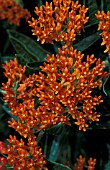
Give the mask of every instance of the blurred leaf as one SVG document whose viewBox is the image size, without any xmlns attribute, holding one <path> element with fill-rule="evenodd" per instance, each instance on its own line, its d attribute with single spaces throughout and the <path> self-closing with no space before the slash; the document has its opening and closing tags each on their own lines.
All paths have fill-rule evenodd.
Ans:
<svg viewBox="0 0 110 170">
<path fill-rule="evenodd" d="M 106 96 L 110 96 L 110 74 L 105 80 L 105 82 L 103 84 L 103 92 L 104 92 Z"/>
<path fill-rule="evenodd" d="M 110 159 L 107 164 L 105 166 L 104 170 L 110 170 Z"/>
<path fill-rule="evenodd" d="M 26 58 L 32 61 L 44 61 L 46 57 L 47 53 L 48 54 L 50 53 L 44 49 L 37 43 L 29 37 L 16 31 L 12 30 L 7 30 L 7 32 L 9 36 L 9 38 L 11 42 L 17 53 L 22 54 L 24 54 Z"/>
<path fill-rule="evenodd" d="M 97 5 L 96 0 L 92 1 L 94 0 L 90 0 L 88 1 L 88 5 L 89 11 L 88 9 L 89 15 L 89 23 L 93 23 L 97 21 L 97 19 L 95 15 L 96 14 L 98 10 L 98 6 Z"/>
<path fill-rule="evenodd" d="M 56 161 L 58 155 L 59 149 L 59 145 L 60 141 L 54 140 L 53 140 L 50 151 L 49 160 L 52 161 Z"/>
<path fill-rule="evenodd" d="M 58 135 L 61 134 L 61 133 L 63 129 L 63 125 L 60 123 L 58 123 L 58 124 L 52 127 L 45 130 L 46 133 L 54 135 Z"/>
<path fill-rule="evenodd" d="M 107 11 L 110 11 L 110 0 L 106 0 L 107 7 Z"/>
<path fill-rule="evenodd" d="M 34 70 L 36 70 L 40 71 L 41 70 L 40 67 L 41 66 L 45 63 L 43 62 L 31 62 L 26 64 L 27 68 Z"/>
<path fill-rule="evenodd" d="M 106 122 L 102 122 L 96 123 L 87 128 L 89 130 L 97 129 L 101 130 L 106 129 L 110 129 L 110 121 L 104 121 Z M 109 118 L 110 116 L 110 115 L 108 116 Z"/>
<path fill-rule="evenodd" d="M 0 133 L 2 133 L 6 136 L 9 134 L 10 130 L 7 125 L 7 122 L 5 122 L 1 120 L 0 121 Z"/>
<path fill-rule="evenodd" d="M 8 62 L 14 58 L 14 56 L 10 55 L 12 56 L 2 56 L 1 59 L 1 63 L 3 64 L 7 62 Z"/>
<path fill-rule="evenodd" d="M 81 51 L 81 52 L 85 50 L 95 43 L 99 38 L 100 40 L 100 37 L 99 32 L 97 32 L 83 39 L 79 42 L 73 45 L 73 47 L 79 51 Z"/>
<path fill-rule="evenodd" d="M 34 1 L 36 2 L 36 6 L 39 8 L 41 8 L 39 7 L 43 5 L 43 4 L 42 0 L 36 0 L 38 1 Z"/>
<path fill-rule="evenodd" d="M 14 118 L 17 122 L 18 120 L 17 116 L 13 116 L 10 111 L 10 110 L 6 105 L 5 103 L 4 105 L 2 105 L 3 110 L 11 116 L 11 118 Z"/>
<path fill-rule="evenodd" d="M 16 57 L 19 64 L 25 65 L 29 62 L 30 58 L 28 60 L 27 56 L 26 58 L 24 54 L 15 54 L 15 58 Z"/>
<path fill-rule="evenodd" d="M 23 6 L 24 5 L 23 0 L 15 0 L 16 2 L 17 3 Z"/>
<path fill-rule="evenodd" d="M 73 170 L 67 166 L 66 166 L 62 164 L 51 161 L 47 161 L 47 164 L 46 165 L 49 170 Z"/>
</svg>

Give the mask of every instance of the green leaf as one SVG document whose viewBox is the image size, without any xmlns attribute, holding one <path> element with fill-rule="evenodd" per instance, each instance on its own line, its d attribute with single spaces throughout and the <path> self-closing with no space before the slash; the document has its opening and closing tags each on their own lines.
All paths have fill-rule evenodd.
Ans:
<svg viewBox="0 0 110 170">
<path fill-rule="evenodd" d="M 44 5 L 43 4 L 42 0 L 39 0 L 35 1 L 37 7 L 40 8 L 40 6 Z"/>
<path fill-rule="evenodd" d="M 94 0 L 90 0 L 88 1 L 88 5 L 89 11 L 88 9 L 89 15 L 89 23 L 93 23 L 97 21 L 97 19 L 95 15 L 96 14 L 98 10 L 98 6 L 97 5 L 96 0 L 92 1 Z"/>
<path fill-rule="evenodd" d="M 41 66 L 45 63 L 43 62 L 31 62 L 26 64 L 27 68 L 32 69 L 30 70 L 35 70 L 40 71 L 41 70 L 40 67 Z"/>
<path fill-rule="evenodd" d="M 29 37 L 25 35 L 14 30 L 7 30 L 7 32 L 9 36 L 9 38 L 13 46 L 17 53 L 22 54 L 24 54 L 27 59 L 29 59 L 29 62 L 31 59 L 32 63 L 34 61 L 45 61 L 45 59 L 48 53 L 49 55 L 49 52 L 44 49 L 37 43 Z"/>
<path fill-rule="evenodd" d="M 63 125 L 60 123 L 58 123 L 58 124 L 52 127 L 45 130 L 46 133 L 54 135 L 58 135 L 61 134 L 61 133 L 63 129 Z"/>
<path fill-rule="evenodd" d="M 10 55 L 12 56 L 2 56 L 1 59 L 1 63 L 3 64 L 7 62 L 9 62 L 9 61 L 14 59 L 14 56 Z"/>
<path fill-rule="evenodd" d="M 110 170 L 110 159 L 105 166 L 104 170 Z"/>
<path fill-rule="evenodd" d="M 107 11 L 110 11 L 110 0 L 106 0 L 107 7 Z"/>
<path fill-rule="evenodd" d="M 110 74 L 105 80 L 105 82 L 103 84 L 103 92 L 104 92 L 106 96 L 110 96 Z"/>
<path fill-rule="evenodd" d="M 62 164 L 51 161 L 47 161 L 46 167 L 50 170 L 73 170 L 67 166 L 66 166 Z"/>
<path fill-rule="evenodd" d="M 79 51 L 81 51 L 81 52 L 85 50 L 95 43 L 99 38 L 100 40 L 100 37 L 99 32 L 97 32 L 83 39 L 79 42 L 73 45 L 73 47 Z"/>
</svg>

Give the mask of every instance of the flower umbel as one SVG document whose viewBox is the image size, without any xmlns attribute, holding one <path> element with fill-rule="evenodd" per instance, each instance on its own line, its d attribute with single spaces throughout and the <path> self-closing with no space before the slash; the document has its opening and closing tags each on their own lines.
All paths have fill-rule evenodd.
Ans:
<svg viewBox="0 0 110 170">
<path fill-rule="evenodd" d="M 97 19 L 101 22 L 99 22 L 98 30 L 102 30 L 102 33 L 101 34 L 103 42 L 102 41 L 101 45 L 106 45 L 106 50 L 104 52 L 106 53 L 107 51 L 110 56 L 110 42 L 109 44 L 110 40 L 110 11 L 107 12 L 107 14 L 103 12 L 105 11 L 100 12 L 99 10 L 98 13 L 96 15 Z"/>
<path fill-rule="evenodd" d="M 94 159 L 90 158 L 88 161 L 88 165 L 86 165 L 85 161 L 87 160 L 81 156 L 83 155 L 80 155 L 78 159 L 77 157 L 77 164 L 75 164 L 73 170 L 83 170 L 83 169 L 85 166 L 87 170 L 94 170 L 95 168 L 96 163 L 96 159 Z"/>
<path fill-rule="evenodd" d="M 15 136 L 14 137 L 10 136 L 10 139 L 9 137 L 8 142 L 12 145 L 8 145 L 8 149 L 7 147 L 6 152 L 7 156 L 8 154 L 7 161 L 10 166 L 11 164 L 14 169 L 15 170 L 26 170 L 24 169 L 33 170 L 47 170 L 46 166 L 45 168 L 46 161 L 44 160 L 44 156 L 42 154 L 42 149 L 37 146 L 37 143 L 35 137 L 31 138 L 28 138 L 28 142 L 26 146 L 26 143 L 25 145 L 22 139 L 20 139 L 20 141 L 17 140 Z"/>
<path fill-rule="evenodd" d="M 13 77 L 9 79 L 5 86 L 3 83 L 3 89 L 6 90 L 6 94 L 4 94 L 5 101 L 7 102 L 9 107 L 11 108 L 11 112 L 14 116 L 18 116 L 18 122 L 13 119 L 12 118 L 12 122 L 9 121 L 10 126 L 12 127 L 25 137 L 33 135 L 33 131 L 31 127 L 37 130 L 44 129 L 48 128 L 60 122 L 63 124 L 69 124 L 69 120 L 68 116 L 72 116 L 72 118 L 76 120 L 75 123 L 79 126 L 79 130 L 83 130 L 85 131 L 89 124 L 93 121 L 99 121 L 100 116 L 95 110 L 97 105 L 99 105 L 102 101 L 101 96 L 92 96 L 91 93 L 94 88 L 101 88 L 102 84 L 102 78 L 106 77 L 107 73 L 103 71 L 104 66 L 104 62 L 101 62 L 99 58 L 98 60 L 92 55 L 87 57 L 86 61 L 82 62 L 84 55 L 70 47 L 70 49 L 64 49 L 66 48 L 59 49 L 59 54 L 50 56 L 50 55 L 47 56 L 46 61 L 42 67 L 41 65 L 41 72 L 39 72 L 39 75 L 34 75 L 36 74 L 30 75 L 27 79 L 23 74 L 25 68 L 19 69 L 22 73 L 18 80 L 18 85 L 17 90 L 18 94 L 16 97 L 15 92 L 12 88 L 13 82 Z M 11 69 L 7 69 L 8 66 L 13 66 L 12 61 L 11 61 L 5 65 L 3 65 L 6 71 L 4 75 L 8 75 L 7 70 L 11 73 Z M 39 106 L 35 109 L 35 101 L 34 99 L 37 96 L 40 102 L 41 101 Z M 16 71 L 13 76 L 16 78 Z M 96 65 L 92 68 L 92 63 Z M 14 102 L 11 106 L 10 101 Z M 20 104 L 19 100 L 23 100 Z M 21 80 L 19 83 L 19 79 Z M 9 85 L 7 89 L 8 83 Z"/>
<path fill-rule="evenodd" d="M 21 18 L 25 18 L 26 20 L 26 21 L 31 17 L 30 12 L 26 9 L 25 9 L 19 4 L 17 4 L 15 0 L 0 0 L 0 20 L 8 19 L 8 21 L 10 24 L 14 24 L 18 26 L 20 25 L 20 20 Z"/>
<path fill-rule="evenodd" d="M 88 56 L 87 57 L 86 61 L 82 62 L 84 55 L 70 47 L 70 49 L 64 49 L 66 48 L 59 49 L 59 54 L 50 56 L 49 54 L 47 58 L 46 57 L 46 61 L 43 66 L 40 67 L 42 71 L 41 71 L 37 77 L 37 82 L 36 94 L 40 101 L 42 106 L 38 107 L 38 109 L 37 108 L 39 114 L 42 114 L 42 110 L 44 114 L 52 116 L 53 114 L 57 116 L 62 115 L 67 115 L 67 111 L 72 117 L 72 118 L 76 120 L 75 124 L 79 125 L 79 130 L 83 130 L 85 131 L 88 126 L 88 123 L 92 121 L 99 121 L 99 119 L 100 115 L 96 113 L 95 108 L 96 110 L 96 105 L 99 105 L 102 101 L 101 96 L 92 96 L 91 94 L 93 89 L 96 88 L 100 88 L 102 84 L 102 79 L 106 76 L 106 72 L 103 71 L 104 66 L 104 62 L 101 62 L 99 58 L 98 61 L 95 57 L 94 59 L 94 55 Z M 63 117 L 59 120 L 64 123 Z M 91 64 L 95 64 L 94 68 Z M 40 109 L 39 108 L 43 108 L 39 110 Z"/>
<path fill-rule="evenodd" d="M 41 6 L 40 9 L 37 7 L 36 6 L 35 12 L 38 17 L 38 19 L 36 19 L 32 18 L 32 21 L 29 21 L 29 25 L 33 28 L 32 31 L 34 33 L 32 34 L 37 36 L 37 41 L 39 41 L 40 40 L 43 45 L 44 42 L 49 43 L 53 43 L 53 40 L 58 41 L 60 41 L 66 44 L 66 46 L 68 46 L 72 44 L 72 43 L 75 39 L 77 33 L 79 34 L 83 28 L 85 23 L 88 21 L 88 17 L 86 17 L 86 14 L 88 9 L 83 6 L 81 6 L 77 0 L 76 2 L 69 0 L 70 1 L 64 0 L 53 0 L 53 4 L 51 1 L 50 5 L 47 1 L 45 6 Z"/>
</svg>

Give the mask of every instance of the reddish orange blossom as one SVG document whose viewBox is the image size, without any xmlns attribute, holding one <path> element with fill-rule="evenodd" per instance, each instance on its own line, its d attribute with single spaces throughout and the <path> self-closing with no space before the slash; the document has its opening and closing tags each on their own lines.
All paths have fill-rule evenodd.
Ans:
<svg viewBox="0 0 110 170">
<path fill-rule="evenodd" d="M 88 9 L 83 6 L 80 5 L 78 1 L 75 2 L 71 0 L 52 0 L 54 1 L 49 4 L 46 0 L 46 4 L 45 5 L 40 7 L 40 10 L 37 6 L 35 9 L 35 12 L 38 17 L 38 19 L 36 19 L 32 18 L 32 21 L 29 21 L 29 25 L 33 28 L 32 31 L 34 33 L 32 34 L 37 36 L 37 41 L 41 41 L 42 45 L 44 42 L 49 43 L 53 43 L 53 40 L 58 41 L 60 41 L 66 45 L 64 46 L 70 46 L 75 39 L 77 33 L 78 35 L 84 27 L 84 24 L 86 24 L 88 20 L 88 16 L 87 18 L 86 15 Z"/>
<path fill-rule="evenodd" d="M 14 24 L 18 26 L 20 25 L 20 20 L 23 18 L 27 21 L 31 16 L 30 12 L 26 9 L 25 9 L 19 4 L 15 2 L 17 1 L 13 0 L 0 0 L 0 20 L 2 20 L 7 19 L 10 24 Z"/>
</svg>

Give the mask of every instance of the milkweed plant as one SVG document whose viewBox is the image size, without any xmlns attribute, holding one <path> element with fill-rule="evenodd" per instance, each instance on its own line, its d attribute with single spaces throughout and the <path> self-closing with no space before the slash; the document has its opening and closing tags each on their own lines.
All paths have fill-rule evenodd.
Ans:
<svg viewBox="0 0 110 170">
<path fill-rule="evenodd" d="M 85 170 L 93 170 L 97 169 L 109 170 L 110 166 L 110 142 L 107 136 L 110 132 L 110 81 L 109 77 L 110 67 L 110 3 L 109 1 L 75 0 L 50 0 L 46 1 L 40 0 L 35 1 L 11 0 L 0 0 L 0 27 L 1 35 L 0 39 L 1 75 L 0 100 L 0 149 L 0 170 L 6 170 L 10 169 L 17 170 Z M 109 156 L 105 158 L 105 154 Z M 101 147 L 105 147 L 105 150 Z"/>
</svg>

